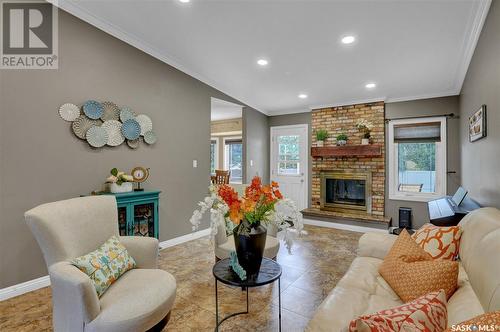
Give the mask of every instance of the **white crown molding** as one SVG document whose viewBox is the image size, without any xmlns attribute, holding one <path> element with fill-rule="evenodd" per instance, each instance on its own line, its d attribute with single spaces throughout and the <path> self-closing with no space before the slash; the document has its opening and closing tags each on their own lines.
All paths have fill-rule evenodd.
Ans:
<svg viewBox="0 0 500 332">
<path fill-rule="evenodd" d="M 282 110 L 270 111 L 268 112 L 268 116 L 273 116 L 282 115 L 293 114 L 310 112 L 311 110 L 310 108 L 306 107 L 297 109 L 289 110 Z"/>
<path fill-rule="evenodd" d="M 48 275 L 41 277 L 11 286 L 1 289 L 0 290 L 0 302 L 8 299 L 14 297 L 45 287 L 50 286 L 50 279 Z M 161 242 L 159 244 L 160 250 L 193 240 L 206 236 L 210 235 L 210 229 L 208 228 L 206 229 L 191 233 Z"/>
<path fill-rule="evenodd" d="M 403 97 L 387 98 L 385 102 L 385 103 L 389 103 L 400 102 L 416 100 L 425 99 L 438 98 L 442 97 L 455 96 L 459 94 L 461 92 L 454 89 L 446 91 L 437 93 L 432 93 L 419 95 L 407 96 Z"/>
<path fill-rule="evenodd" d="M 318 109 L 336 107 L 351 105 L 362 104 L 378 102 L 384 102 L 386 101 L 386 97 L 379 97 L 375 98 L 363 99 L 358 99 L 346 100 L 338 102 L 334 102 L 327 104 L 309 106 L 310 110 L 314 110 Z"/>
<path fill-rule="evenodd" d="M 50 279 L 48 275 L 42 277 L 11 286 L 6 288 L 0 289 L 0 302 L 8 299 L 14 297 L 36 290 L 50 285 Z"/>
<path fill-rule="evenodd" d="M 159 60 L 206 84 L 245 104 L 243 107 L 248 106 L 266 115 L 269 115 L 267 113 L 245 101 L 245 98 L 229 93 L 216 82 L 194 71 L 189 69 L 172 56 L 159 51 L 152 46 L 146 43 L 136 36 L 123 30 L 117 26 L 103 20 L 78 5 L 76 1 L 60 0 L 46 0 L 46 1 L 97 28 Z"/>
<path fill-rule="evenodd" d="M 467 72 L 478 42 L 492 2 L 492 0 L 479 0 L 478 2 L 479 9 L 471 17 L 468 22 L 470 34 L 464 36 L 463 48 L 461 53 L 462 57 L 457 69 L 455 81 L 455 91 L 460 94 Z"/>
<path fill-rule="evenodd" d="M 330 222 L 311 219 L 305 219 L 304 217 L 303 222 L 304 224 L 328 228 L 332 228 L 336 229 L 345 230 L 364 233 L 371 232 L 388 233 L 388 230 L 383 230 L 385 229 L 367 227 L 354 225 L 345 224 Z"/>
</svg>

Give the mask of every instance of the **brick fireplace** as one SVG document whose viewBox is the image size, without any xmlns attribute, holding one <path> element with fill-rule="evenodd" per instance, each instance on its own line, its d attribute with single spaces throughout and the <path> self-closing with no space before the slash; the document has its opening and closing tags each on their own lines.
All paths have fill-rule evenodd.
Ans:
<svg viewBox="0 0 500 332">
<path fill-rule="evenodd" d="M 312 185 L 312 208 L 304 211 L 305 213 L 309 212 L 342 217 L 356 216 L 358 219 L 388 222 L 384 215 L 385 173 L 385 109 L 384 102 L 369 103 L 312 110 Z M 356 128 L 356 123 L 361 119 L 366 119 L 373 124 L 371 146 L 361 146 L 361 140 L 364 134 Z M 316 138 L 315 134 L 318 129 L 326 129 L 329 133 L 329 138 L 325 141 L 324 148 L 316 148 Z M 336 147 L 336 136 L 341 133 L 348 134 L 347 147 Z M 321 154 L 322 150 L 330 153 Z"/>
</svg>

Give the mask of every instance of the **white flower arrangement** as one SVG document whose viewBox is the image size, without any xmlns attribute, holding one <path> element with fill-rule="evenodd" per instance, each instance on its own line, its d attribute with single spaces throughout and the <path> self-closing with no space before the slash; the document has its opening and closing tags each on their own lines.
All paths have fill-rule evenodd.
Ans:
<svg viewBox="0 0 500 332">
<path fill-rule="evenodd" d="M 365 119 L 362 119 L 358 121 L 356 125 L 357 129 L 363 131 L 364 133 L 364 138 L 370 138 L 371 136 L 371 132 L 373 128 L 373 123 Z"/>
</svg>

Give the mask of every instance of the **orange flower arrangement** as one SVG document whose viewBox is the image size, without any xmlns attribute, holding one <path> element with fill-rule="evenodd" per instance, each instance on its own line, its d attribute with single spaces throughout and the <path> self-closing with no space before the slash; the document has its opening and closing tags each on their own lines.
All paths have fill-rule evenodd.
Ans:
<svg viewBox="0 0 500 332">
<path fill-rule="evenodd" d="M 270 185 L 263 185 L 260 177 L 256 176 L 251 180 L 251 185 L 246 188 L 244 196 L 240 198 L 236 192 L 228 185 L 221 185 L 218 189 L 218 194 L 229 207 L 228 216 L 235 225 L 239 225 L 244 219 L 249 225 L 259 223 L 266 213 L 274 208 L 274 204 L 283 197 L 279 189 L 278 183 L 273 181 Z"/>
</svg>

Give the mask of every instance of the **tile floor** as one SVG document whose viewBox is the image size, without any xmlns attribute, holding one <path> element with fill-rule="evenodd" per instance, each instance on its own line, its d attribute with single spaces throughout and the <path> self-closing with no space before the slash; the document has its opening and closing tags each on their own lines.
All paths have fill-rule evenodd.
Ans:
<svg viewBox="0 0 500 332">
<path fill-rule="evenodd" d="M 282 283 L 282 331 L 287 332 L 303 331 L 316 309 L 346 271 L 354 258 L 358 240 L 362 233 L 310 226 L 305 226 L 309 234 L 297 240 L 290 256 L 282 246 L 277 259 L 283 268 Z M 215 324 L 215 312 L 214 281 L 211 270 L 214 263 L 214 258 L 209 239 L 203 238 L 162 250 L 160 256 L 160 267 L 172 273 L 177 279 L 177 295 L 170 321 L 164 331 L 213 331 Z M 44 288 L 0 303 L 0 332 L 12 331 L 51 331 L 51 319 L 50 288 Z M 276 283 L 258 288 L 250 289 L 249 295 L 250 307 L 250 314 L 233 317 L 223 323 L 220 331 L 278 331 L 278 288 Z M 231 288 L 220 284 L 219 289 L 220 308 L 222 315 L 245 309 L 245 293 L 238 288 Z"/>
</svg>

